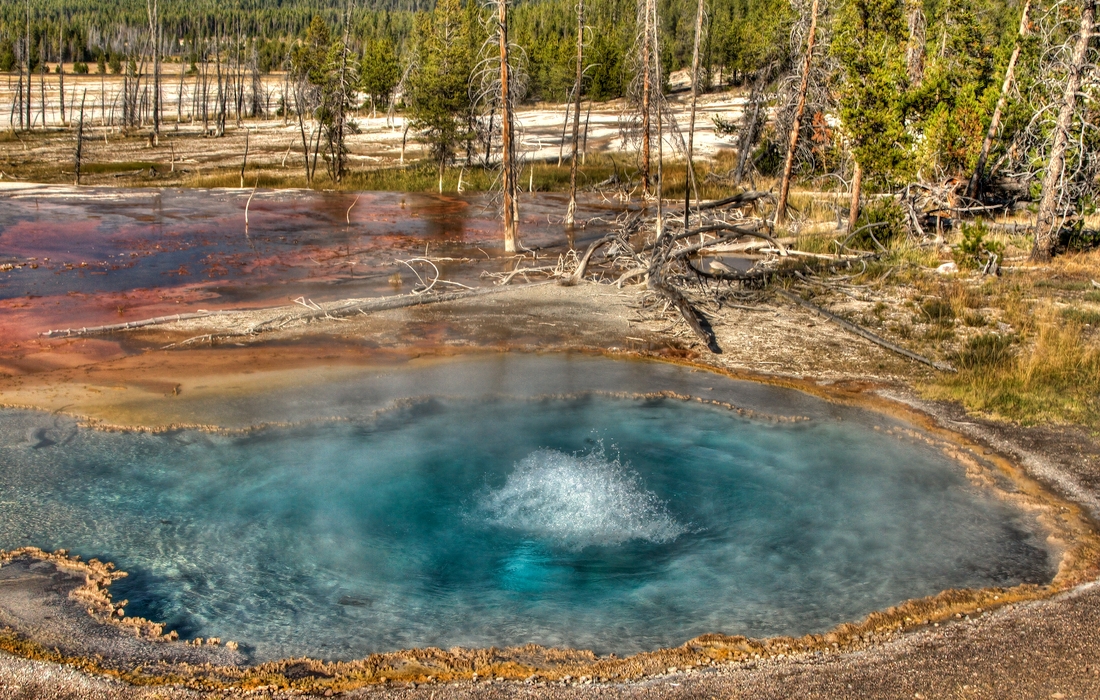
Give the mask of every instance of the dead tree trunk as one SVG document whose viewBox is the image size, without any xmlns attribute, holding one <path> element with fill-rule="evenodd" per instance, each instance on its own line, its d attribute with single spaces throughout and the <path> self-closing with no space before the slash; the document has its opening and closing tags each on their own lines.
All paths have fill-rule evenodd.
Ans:
<svg viewBox="0 0 1100 700">
<path fill-rule="evenodd" d="M 289 86 L 290 62 L 291 60 L 289 52 L 284 62 L 284 75 L 282 95 L 283 109 L 283 115 L 284 127 L 288 126 L 289 111 L 290 109 Z"/>
<path fill-rule="evenodd" d="M 685 189 L 684 230 L 689 229 L 691 196 L 693 192 L 698 205 L 699 198 L 693 162 L 694 137 L 698 92 L 698 78 L 700 58 L 700 44 L 704 11 L 704 0 L 698 0 L 693 49 L 691 80 L 691 87 L 692 93 L 687 146 L 686 165 L 687 182 Z"/>
<path fill-rule="evenodd" d="M 224 137 L 227 106 L 227 86 L 224 84 L 221 57 L 221 34 L 218 26 L 216 24 L 215 29 L 215 60 L 217 84 L 216 103 L 216 137 Z"/>
<path fill-rule="evenodd" d="M 1034 245 L 1031 254 L 1032 261 L 1049 261 L 1057 244 L 1062 212 L 1058 211 L 1065 166 L 1066 152 L 1078 99 L 1078 92 L 1083 74 L 1087 65 L 1089 40 L 1093 29 L 1095 5 L 1094 0 L 1085 0 L 1082 5 L 1080 28 L 1067 76 L 1063 98 L 1053 133 L 1051 151 L 1042 185 L 1042 194 L 1037 215 Z"/>
<path fill-rule="evenodd" d="M 1028 17 L 1030 6 L 1030 0 L 1026 0 L 1023 8 L 1016 43 L 1007 66 L 999 97 L 992 116 L 989 127 L 984 138 L 974 171 L 970 179 L 967 193 L 970 198 L 976 199 L 980 194 L 982 180 L 985 176 L 985 167 L 993 141 L 999 129 L 1002 116 L 1014 78 L 1015 69 L 1021 50 L 1022 39 L 1027 36 L 1029 30 Z"/>
<path fill-rule="evenodd" d="M 650 193 L 650 153 L 651 149 L 650 138 L 651 126 L 650 122 L 651 84 L 651 45 L 650 47 L 652 6 L 654 0 L 645 0 L 644 9 L 642 52 L 643 73 L 642 96 L 642 166 L 641 173 L 644 198 L 648 198 Z"/>
<path fill-rule="evenodd" d="M 776 226 L 786 223 L 788 198 L 794 161 L 800 134 L 802 116 L 804 111 L 812 62 L 819 5 L 819 0 L 813 0 L 811 8 L 811 17 L 803 66 L 796 106 L 791 125 L 788 141 L 788 145 L 779 192 L 775 220 Z"/>
<path fill-rule="evenodd" d="M 294 92 L 295 104 L 295 109 L 299 124 L 301 138 L 303 146 L 303 155 L 307 186 L 312 186 L 313 175 L 310 165 L 310 149 L 309 145 L 310 141 L 307 137 L 304 127 L 304 122 L 302 112 L 301 101 L 299 97 L 299 91 L 297 87 Z"/>
<path fill-rule="evenodd" d="M 46 124 L 46 111 L 47 107 L 45 86 L 47 65 L 46 60 L 45 42 L 44 37 L 40 44 L 40 64 L 39 68 L 40 86 L 40 101 L 42 125 L 45 130 Z"/>
<path fill-rule="evenodd" d="M 178 131 L 182 118 L 182 109 L 183 97 L 184 79 L 187 71 L 186 66 L 185 57 L 181 56 L 180 67 L 180 75 L 177 94 L 177 117 L 174 130 Z"/>
<path fill-rule="evenodd" d="M 579 120 L 583 74 L 584 5 L 584 0 L 578 0 L 577 47 L 576 70 L 574 90 L 572 145 L 570 168 L 570 183 L 568 207 L 564 222 L 566 226 L 572 227 L 575 223 L 576 203 L 576 194 L 578 166 L 579 132 Z"/>
<path fill-rule="evenodd" d="M 84 110 L 86 95 L 86 89 L 82 97 L 79 115 L 76 138 L 77 138 L 74 160 L 75 178 L 75 185 L 79 186 L 81 183 L 81 171 L 83 156 L 83 140 L 84 118 Z"/>
<path fill-rule="evenodd" d="M 860 210 L 860 202 L 863 170 L 858 160 L 855 164 L 851 189 L 851 198 L 847 233 L 851 233 L 855 230 L 855 226 Z"/>
<path fill-rule="evenodd" d="M 330 150 L 333 166 L 333 178 L 335 182 L 340 182 L 344 173 L 346 160 L 345 141 L 346 116 L 346 108 L 349 101 L 349 88 L 348 61 L 350 29 L 350 14 L 345 14 L 345 30 L 341 50 L 341 64 L 339 74 L 339 90 L 336 98 L 338 103 L 334 105 L 332 131 L 330 142 Z"/>
<path fill-rule="evenodd" d="M 919 0 L 908 0 L 907 5 L 908 37 L 906 55 L 908 76 L 911 85 L 918 86 L 921 82 L 923 75 L 925 43 L 925 19 L 922 8 L 924 4 Z"/>
<path fill-rule="evenodd" d="M 160 30 L 158 0 L 147 0 L 147 8 L 149 24 L 150 40 L 152 44 L 153 64 L 153 81 L 152 118 L 153 130 L 151 141 L 154 146 L 158 144 L 160 132 L 160 99 L 161 95 L 160 78 Z"/>
<path fill-rule="evenodd" d="M 31 11 L 30 0 L 26 0 L 26 9 L 25 42 L 26 83 L 25 116 L 25 129 L 29 131 L 33 129 L 32 114 L 32 93 L 31 46 Z"/>
<path fill-rule="evenodd" d="M 664 224 L 663 215 L 663 115 L 660 89 L 661 83 L 659 44 L 657 38 L 659 26 L 656 1 L 648 0 L 652 10 L 652 33 L 653 49 L 652 53 L 653 67 L 653 72 L 658 91 L 658 97 L 656 113 L 657 161 L 656 195 L 657 223 L 656 232 L 658 240 L 662 237 Z"/>
<path fill-rule="evenodd" d="M 66 122 L 64 82 L 64 48 L 63 25 L 59 25 L 58 59 L 59 102 L 60 123 L 63 127 Z"/>
<path fill-rule="evenodd" d="M 501 96 L 502 119 L 501 123 L 502 135 L 502 157 L 503 217 L 505 252 L 516 253 L 518 243 L 517 226 L 518 213 L 516 198 L 517 193 L 514 150 L 513 118 L 510 87 L 510 78 L 507 13 L 507 0 L 497 0 L 498 8 L 498 33 L 500 52 Z"/>
<path fill-rule="evenodd" d="M 761 69 L 754 82 L 750 95 L 751 108 L 739 135 L 738 144 L 738 160 L 734 176 L 734 185 L 739 187 L 750 163 L 751 154 L 760 127 L 761 115 L 765 98 L 765 86 L 767 82 L 769 69 Z"/>
</svg>

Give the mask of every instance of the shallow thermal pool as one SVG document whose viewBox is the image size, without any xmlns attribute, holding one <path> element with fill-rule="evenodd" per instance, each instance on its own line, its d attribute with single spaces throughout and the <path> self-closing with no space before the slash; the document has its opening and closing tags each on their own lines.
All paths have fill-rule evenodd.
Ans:
<svg viewBox="0 0 1100 700">
<path fill-rule="evenodd" d="M 166 622 L 183 635 L 237 640 L 258 660 L 298 654 L 340 659 L 413 646 L 565 645 L 621 654 L 677 644 L 706 631 L 757 636 L 821 631 L 907 599 L 953 588 L 1049 581 L 1053 563 L 1035 523 L 990 492 L 969 483 L 962 467 L 924 440 L 904 436 L 891 419 L 788 391 L 662 365 L 567 357 L 524 357 L 459 361 L 376 373 L 333 389 L 332 405 L 385 384 L 392 396 L 372 395 L 348 418 L 227 434 L 181 431 L 162 434 L 99 432 L 34 412 L 0 412 L 0 548 L 34 544 L 114 561 L 131 575 L 114 585 L 115 598 L 128 600 L 127 613 Z M 674 388 L 732 403 L 743 411 L 696 401 L 595 393 L 548 396 L 540 384 L 616 386 L 626 391 Z M 417 375 L 438 378 L 417 386 Z"/>
</svg>

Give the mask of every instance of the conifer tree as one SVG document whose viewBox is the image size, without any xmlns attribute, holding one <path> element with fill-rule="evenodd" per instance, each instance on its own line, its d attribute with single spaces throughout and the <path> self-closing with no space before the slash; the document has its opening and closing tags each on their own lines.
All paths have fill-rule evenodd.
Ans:
<svg viewBox="0 0 1100 700">
<path fill-rule="evenodd" d="M 379 103 L 388 103 L 401 76 L 401 72 L 396 51 L 392 42 L 385 37 L 367 42 L 361 64 L 361 88 L 371 101 L 372 116 L 375 114 Z"/>
<path fill-rule="evenodd" d="M 854 167 L 849 227 L 853 227 L 858 216 L 863 176 L 867 176 L 880 186 L 887 187 L 906 177 L 910 159 L 911 135 L 905 125 L 905 104 L 909 82 L 905 51 L 907 28 L 902 0 L 845 0 L 837 14 L 832 50 L 843 71 L 840 93 L 840 116 L 854 162 Z"/>
<path fill-rule="evenodd" d="M 467 22 L 459 0 L 440 0 L 431 15 L 417 18 L 417 67 L 409 77 L 406 99 L 412 127 L 420 133 L 438 167 L 440 192 L 446 166 L 454 161 L 459 146 L 471 138 L 468 118 L 472 104 L 469 87 L 473 65 L 469 44 L 472 28 Z"/>
</svg>

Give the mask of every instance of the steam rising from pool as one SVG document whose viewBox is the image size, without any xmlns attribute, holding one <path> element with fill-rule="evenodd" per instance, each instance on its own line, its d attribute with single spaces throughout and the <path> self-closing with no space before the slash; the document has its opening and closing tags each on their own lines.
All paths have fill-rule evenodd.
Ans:
<svg viewBox="0 0 1100 700">
<path fill-rule="evenodd" d="M 257 660 L 303 655 L 344 659 L 415 646 L 572 646 L 622 654 L 675 645 L 708 631 L 759 636 L 819 632 L 897 603 L 952 588 L 1049 581 L 1052 563 L 1035 520 L 967 480 L 963 469 L 934 446 L 880 429 L 885 419 L 780 389 L 728 382 L 664 365 L 520 356 L 388 372 L 308 397 L 277 394 L 248 408 L 272 416 L 344 415 L 347 419 L 226 434 L 177 431 L 158 434 L 95 432 L 53 415 L 0 410 L 0 548 L 34 545 L 112 561 L 130 574 L 112 587 L 130 614 L 165 622 L 183 637 L 212 636 L 238 641 Z M 758 419 L 694 401 L 605 397 L 536 398 L 549 387 L 651 386 L 655 376 L 678 388 L 803 417 L 795 421 Z M 397 399 L 424 394 L 424 387 L 455 398 Z"/>
<path fill-rule="evenodd" d="M 609 461 L 601 450 L 573 456 L 556 450 L 539 450 L 521 460 L 502 487 L 485 495 L 480 502 L 479 511 L 491 524 L 575 550 L 590 546 L 615 546 L 631 540 L 664 543 L 675 539 L 687 530 L 668 513 L 663 502 L 653 493 L 645 490 L 637 474 L 622 465 L 619 460 Z"/>
</svg>

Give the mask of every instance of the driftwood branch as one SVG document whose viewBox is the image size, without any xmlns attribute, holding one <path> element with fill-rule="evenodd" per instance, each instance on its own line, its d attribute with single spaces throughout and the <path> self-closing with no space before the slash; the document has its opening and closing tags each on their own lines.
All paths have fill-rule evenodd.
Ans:
<svg viewBox="0 0 1100 700">
<path fill-rule="evenodd" d="M 549 284 L 549 280 L 509 287 L 477 288 L 445 293 L 391 296 L 362 300 L 349 300 L 343 304 L 302 313 L 284 314 L 261 322 L 241 331 L 230 331 L 212 336 L 228 337 L 253 335 L 283 327 L 292 323 L 326 319 L 330 320 L 382 311 L 443 302 Z M 194 319 L 255 313 L 255 310 L 223 310 L 219 311 L 189 313 L 158 317 L 125 323 L 75 329 L 51 330 L 41 333 L 40 337 L 55 338 L 78 337 L 118 332 Z M 300 304 L 312 309 L 304 300 Z"/>
<path fill-rule="evenodd" d="M 682 292 L 665 282 L 660 275 L 652 272 L 648 282 L 648 288 L 666 299 L 676 308 L 692 330 L 706 345 L 711 352 L 718 354 L 722 352 L 718 344 L 712 327 L 708 319 L 691 304 Z"/>
<path fill-rule="evenodd" d="M 615 240 L 619 234 L 608 234 L 590 244 L 573 274 L 558 281 L 563 286 L 573 286 L 577 284 L 582 280 L 590 260 L 597 249 Z"/>
<path fill-rule="evenodd" d="M 776 293 L 788 300 L 794 302 L 833 323 L 857 335 L 891 351 L 945 372 L 958 372 L 953 366 L 935 361 L 897 345 L 877 335 L 785 290 L 777 289 Z"/>
<path fill-rule="evenodd" d="M 136 321 L 90 327 L 48 330 L 39 334 L 40 337 L 55 338 L 81 337 L 135 329 L 144 327 L 194 319 L 245 313 L 245 311 L 237 310 L 212 311 L 214 312 L 204 311 L 164 316 Z"/>
</svg>

